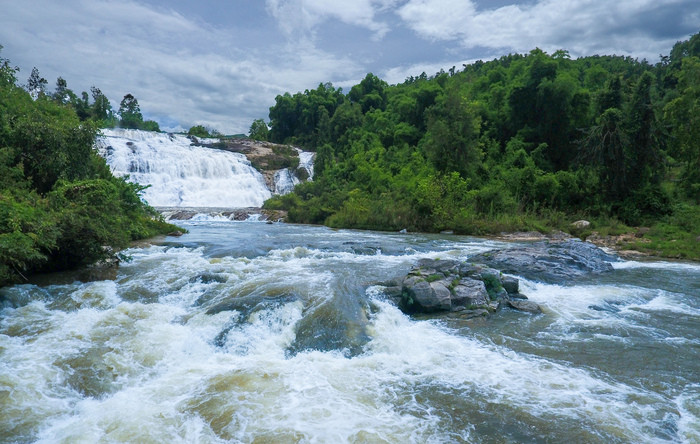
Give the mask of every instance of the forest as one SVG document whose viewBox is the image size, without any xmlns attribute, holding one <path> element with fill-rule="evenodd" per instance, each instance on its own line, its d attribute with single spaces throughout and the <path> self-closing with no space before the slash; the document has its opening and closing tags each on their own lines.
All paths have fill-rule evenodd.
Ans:
<svg viewBox="0 0 700 444">
<path fill-rule="evenodd" d="M 349 228 L 438 232 L 443 230 L 476 235 L 522 230 L 552 231 L 558 228 L 584 238 L 594 229 L 604 234 L 617 234 L 645 227 L 643 238 L 627 247 L 671 257 L 700 259 L 700 33 L 677 44 L 655 64 L 623 56 L 591 56 L 572 59 L 565 49 L 549 54 L 536 48 L 527 54 L 511 54 L 486 62 L 479 61 L 430 76 L 424 73 L 393 86 L 370 73 L 347 93 L 327 82 L 313 90 L 277 96 L 269 114 L 269 127 L 260 118 L 251 125 L 251 137 L 301 146 L 316 152 L 314 181 L 300 184 L 292 194 L 274 197 L 266 203 L 266 208 L 287 210 L 291 221 Z M 570 223 L 583 217 L 593 223 L 590 229 L 576 231 Z"/>
<path fill-rule="evenodd" d="M 115 257 L 120 249 L 128 246 L 131 241 L 173 231 L 176 227 L 162 221 L 161 217 L 138 197 L 142 187 L 113 176 L 105 161 L 93 148 L 99 128 L 116 120 L 106 97 L 96 88 L 92 88 L 93 102 L 89 103 L 86 91 L 80 99 L 67 88 L 65 80 L 58 78 L 56 92 L 52 94 L 46 92 L 46 80 L 40 77 L 35 68 L 24 89 L 17 84 L 18 69 L 12 66 L 9 60 L 0 57 L 0 286 L 25 281 L 32 272 L 70 269 Z M 124 108 L 120 117 L 144 127 L 136 99 L 127 95 L 122 103 Z"/>
</svg>

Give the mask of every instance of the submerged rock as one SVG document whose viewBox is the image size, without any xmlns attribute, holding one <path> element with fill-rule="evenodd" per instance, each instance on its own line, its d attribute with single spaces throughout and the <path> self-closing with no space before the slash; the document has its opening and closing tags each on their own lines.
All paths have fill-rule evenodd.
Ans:
<svg viewBox="0 0 700 444">
<path fill-rule="evenodd" d="M 528 300 L 516 299 L 512 299 L 507 301 L 507 305 L 511 308 L 521 311 L 537 314 L 542 313 L 541 307 L 537 304 L 533 302 Z"/>
<path fill-rule="evenodd" d="M 617 257 L 605 252 L 591 243 L 573 239 L 560 242 L 538 242 L 525 246 L 491 251 L 480 254 L 471 258 L 473 262 L 483 263 L 500 270 L 505 273 L 513 273 L 529 279 L 553 283 L 564 283 L 574 278 L 589 274 L 602 273 L 612 271 L 612 262 L 616 261 Z"/>
</svg>

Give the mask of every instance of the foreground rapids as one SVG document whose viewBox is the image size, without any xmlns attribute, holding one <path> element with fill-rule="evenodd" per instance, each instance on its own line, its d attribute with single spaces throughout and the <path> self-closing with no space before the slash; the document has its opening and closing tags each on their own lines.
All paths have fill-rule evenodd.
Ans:
<svg viewBox="0 0 700 444">
<path fill-rule="evenodd" d="M 35 283 L 0 289 L 0 442 L 270 442 L 377 443 L 508 442 L 637 443 L 700 442 L 700 265 L 661 262 L 615 262 L 613 272 L 556 284 L 520 278 L 521 290 L 545 310 L 536 316 L 504 309 L 486 319 L 467 320 L 428 315 L 410 318 L 389 302 L 381 286 L 371 284 L 404 276 L 419 259 L 467 259 L 492 249 L 520 245 L 465 237 L 340 231 L 325 228 L 248 222 L 187 222 L 190 234 L 126 251 L 133 261 L 122 264 L 113 280 L 73 282 L 74 275 L 51 275 Z"/>
</svg>

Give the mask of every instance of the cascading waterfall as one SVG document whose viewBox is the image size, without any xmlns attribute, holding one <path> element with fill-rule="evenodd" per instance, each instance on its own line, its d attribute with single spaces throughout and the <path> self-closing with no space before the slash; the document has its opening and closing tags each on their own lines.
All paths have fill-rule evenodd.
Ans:
<svg viewBox="0 0 700 444">
<path fill-rule="evenodd" d="M 185 136 L 124 129 L 105 129 L 96 144 L 99 151 L 106 159 L 115 175 L 128 176 L 130 181 L 149 186 L 143 193 L 143 197 L 150 205 L 160 207 L 220 207 L 231 208 L 260 207 L 271 195 L 261 174 L 253 168 L 245 155 L 191 145 L 191 141 Z"/>
<path fill-rule="evenodd" d="M 295 186 L 301 182 L 299 180 L 288 167 L 277 171 L 274 175 L 273 181 L 274 179 L 275 194 L 287 194 L 293 190 L 294 186 Z"/>
</svg>

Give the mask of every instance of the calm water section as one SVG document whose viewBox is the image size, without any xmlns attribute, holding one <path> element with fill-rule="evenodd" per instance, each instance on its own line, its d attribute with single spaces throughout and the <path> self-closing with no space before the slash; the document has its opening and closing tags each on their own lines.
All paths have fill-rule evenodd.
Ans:
<svg viewBox="0 0 700 444">
<path fill-rule="evenodd" d="M 468 237 L 364 232 L 280 224 L 217 222 L 186 223 L 190 234 L 127 250 L 133 261 L 121 265 L 113 279 L 80 283 L 73 274 L 43 277 L 35 283 L 0 289 L 0 442 L 323 442 L 388 443 L 461 442 L 478 443 L 533 442 L 610 443 L 700 442 L 700 265 L 654 261 L 614 263 L 615 271 L 561 286 L 521 279 L 521 291 L 543 307 L 545 314 L 533 315 L 504 310 L 487 319 L 409 318 L 386 300 L 379 283 L 405 274 L 419 258 L 450 258 L 466 260 L 477 253 L 514 244 Z"/>
</svg>

